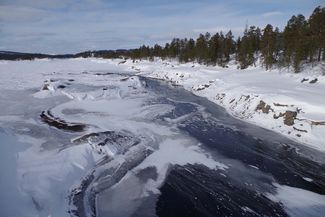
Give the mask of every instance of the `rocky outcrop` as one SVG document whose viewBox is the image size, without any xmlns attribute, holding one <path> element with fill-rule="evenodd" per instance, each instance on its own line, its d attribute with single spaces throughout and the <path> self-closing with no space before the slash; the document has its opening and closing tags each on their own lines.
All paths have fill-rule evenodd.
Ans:
<svg viewBox="0 0 325 217">
<path fill-rule="evenodd" d="M 259 104 L 257 106 L 255 110 L 257 111 L 261 111 L 266 114 L 268 114 L 270 111 L 274 111 L 273 110 L 270 105 L 266 104 L 262 99 Z"/>
<path fill-rule="evenodd" d="M 274 113 L 274 119 L 279 119 L 277 118 L 283 117 L 284 121 L 284 124 L 288 126 L 290 126 L 294 125 L 294 121 L 296 118 L 298 113 L 295 111 L 286 111 L 283 113 L 279 112 L 281 113 L 279 115 L 275 115 Z"/>
</svg>

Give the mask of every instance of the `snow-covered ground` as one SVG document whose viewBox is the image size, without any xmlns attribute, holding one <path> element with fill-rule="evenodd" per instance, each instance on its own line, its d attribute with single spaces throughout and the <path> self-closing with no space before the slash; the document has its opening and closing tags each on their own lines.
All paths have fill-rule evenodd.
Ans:
<svg viewBox="0 0 325 217">
<path fill-rule="evenodd" d="M 230 62 L 228 69 L 216 66 L 205 66 L 194 63 L 181 64 L 175 61 L 168 61 L 156 60 L 152 62 L 148 61 L 137 61 L 116 59 L 110 60 L 88 58 L 88 59 L 48 60 L 22 61 L 15 62 L 5 61 L 0 61 L 0 87 L 8 86 L 20 89 L 33 86 L 39 87 L 43 81 L 44 75 L 63 74 L 67 72 L 72 73 L 82 71 L 115 71 L 119 73 L 126 72 L 169 81 L 176 85 L 180 85 L 197 95 L 205 97 L 223 107 L 232 115 L 236 117 L 282 134 L 321 151 L 325 151 L 325 76 L 325 64 L 320 64 L 312 68 L 307 66 L 300 74 L 289 73 L 287 69 L 266 71 L 261 67 L 250 67 L 245 70 L 239 70 L 234 62 Z"/>
</svg>

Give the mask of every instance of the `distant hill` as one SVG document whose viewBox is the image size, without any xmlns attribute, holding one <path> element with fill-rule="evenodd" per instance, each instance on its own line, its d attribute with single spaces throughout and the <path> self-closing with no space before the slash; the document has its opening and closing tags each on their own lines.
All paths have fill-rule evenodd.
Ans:
<svg viewBox="0 0 325 217">
<path fill-rule="evenodd" d="M 7 51 L 0 51 L 0 60 L 32 60 L 38 58 L 71 58 L 75 56 L 71 54 L 57 55 L 53 55 L 37 53 L 26 53 Z"/>
<path fill-rule="evenodd" d="M 0 51 L 0 60 L 31 60 L 35 59 L 54 58 L 62 59 L 69 58 L 77 58 L 81 57 L 85 58 L 90 57 L 114 58 L 120 57 L 120 56 L 128 53 L 132 50 L 122 49 L 118 49 L 120 50 L 107 50 L 91 51 L 87 51 L 74 54 L 60 54 L 56 55 L 37 53 L 24 53 L 20 52 L 4 51 Z"/>
</svg>

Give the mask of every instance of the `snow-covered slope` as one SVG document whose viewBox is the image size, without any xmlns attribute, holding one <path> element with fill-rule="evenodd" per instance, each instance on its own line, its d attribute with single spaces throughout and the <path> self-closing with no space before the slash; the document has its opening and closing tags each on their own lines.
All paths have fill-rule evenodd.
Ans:
<svg viewBox="0 0 325 217">
<path fill-rule="evenodd" d="M 312 68 L 307 66 L 302 73 L 296 74 L 291 73 L 286 70 L 281 71 L 277 70 L 267 71 L 260 67 L 251 67 L 245 70 L 239 70 L 234 63 L 230 63 L 228 68 L 223 68 L 216 66 L 205 66 L 194 63 L 180 64 L 175 61 L 168 61 L 156 60 L 152 62 L 148 61 L 123 61 L 119 59 L 112 60 L 93 59 L 44 60 L 11 62 L 0 61 L 0 85 L 3 89 L 7 86 L 13 88 L 38 87 L 43 83 L 44 75 L 72 73 L 82 70 L 87 71 L 102 71 L 135 73 L 144 76 L 166 80 L 175 85 L 180 85 L 197 95 L 205 97 L 222 106 L 231 114 L 236 117 L 280 133 L 321 151 L 325 151 L 325 76 L 325 66 L 321 64 Z"/>
<path fill-rule="evenodd" d="M 251 67 L 245 70 L 239 70 L 234 62 L 230 64 L 227 68 L 200 65 L 191 63 L 183 64 L 172 62 L 158 60 L 153 62 L 145 61 L 128 61 L 124 64 L 130 68 L 145 76 L 171 81 L 174 85 L 181 85 L 186 89 L 192 91 L 194 94 L 206 97 L 210 100 L 222 106 L 231 114 L 236 117 L 280 133 L 322 151 L 325 151 L 325 78 L 323 75 L 325 72 L 325 65 L 320 64 L 314 67 L 306 67 L 301 73 L 297 74 L 291 73 L 286 69 L 282 71 L 275 69 L 270 71 L 266 71 L 261 67 Z"/>
</svg>

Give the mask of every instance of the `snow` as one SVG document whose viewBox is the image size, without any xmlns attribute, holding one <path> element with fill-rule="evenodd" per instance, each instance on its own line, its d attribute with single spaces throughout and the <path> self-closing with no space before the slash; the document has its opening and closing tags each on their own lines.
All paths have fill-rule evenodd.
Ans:
<svg viewBox="0 0 325 217">
<path fill-rule="evenodd" d="M 237 118 L 253 123 L 267 129 L 275 131 L 299 142 L 321 151 L 325 151 L 325 101 L 323 100 L 325 96 L 325 79 L 323 75 L 325 71 L 324 65 L 320 64 L 313 68 L 309 67 L 305 67 L 304 71 L 298 74 L 289 73 L 291 71 L 274 69 L 270 72 L 260 67 L 250 67 L 245 70 L 239 70 L 234 62 L 229 63 L 228 69 L 216 66 L 205 66 L 194 63 L 180 64 L 175 61 L 168 62 L 168 61 L 157 60 L 153 62 L 147 61 L 127 61 L 124 65 L 125 68 L 134 69 L 139 75 L 162 79 L 173 83 L 171 84 L 180 85 L 197 95 L 205 97 L 223 107 L 232 115 Z M 274 116 L 278 116 L 287 111 L 294 111 L 298 113 L 293 125 L 289 126 L 284 123 L 283 117 L 275 119 Z M 262 101 L 271 107 L 270 111 L 267 114 L 256 110 L 257 106 Z M 313 79 L 318 79 L 315 84 L 310 83 Z M 309 79 L 305 82 L 302 82 L 303 79 Z"/>
<path fill-rule="evenodd" d="M 260 67 L 251 67 L 240 71 L 232 60 L 226 69 L 218 66 L 206 66 L 194 63 L 181 64 L 175 61 L 164 61 L 160 59 L 153 61 L 136 61 L 128 60 L 124 62 L 120 59 L 101 59 L 91 58 L 85 59 L 79 58 L 77 59 L 50 59 L 30 61 L 0 61 L 0 85 L 2 89 L 13 89 L 38 88 L 51 78 L 56 77 L 65 78 L 74 78 L 79 82 L 87 85 L 95 80 L 97 84 L 107 85 L 107 80 L 103 79 L 100 73 L 94 74 L 93 72 L 131 73 L 144 76 L 166 80 L 176 85 L 180 85 L 197 95 L 205 97 L 223 107 L 234 117 L 253 123 L 267 129 L 275 131 L 320 151 L 325 151 L 325 103 L 324 98 L 325 91 L 324 64 L 319 64 L 313 67 L 307 65 L 302 72 L 298 74 L 291 73 L 288 69 L 267 71 Z M 285 125 L 283 117 L 273 118 L 288 111 L 298 112 L 293 126 Z M 50 91 L 41 91 L 35 94 L 35 97 L 47 97 L 59 93 L 54 90 L 53 81 L 49 86 Z M 77 95 L 60 90 L 62 93 L 71 98 L 83 99 L 97 97 L 87 93 Z M 256 111 L 256 107 L 261 101 L 270 106 L 270 110 L 267 114 L 260 110 Z M 100 95 L 105 94 L 112 95 L 112 91 L 118 91 L 113 89 L 96 93 Z M 316 84 L 309 82 L 317 78 Z M 124 93 L 116 92 L 116 96 Z"/>
<path fill-rule="evenodd" d="M 274 195 L 268 195 L 268 198 L 276 202 L 281 202 L 290 216 L 302 217 L 305 216 L 317 216 L 322 217 L 325 210 L 325 196 L 312 192 L 301 189 L 288 186 L 275 184 L 277 188 L 277 193 Z M 300 198 L 299 200 L 296 198 Z"/>
<path fill-rule="evenodd" d="M 1 149 L 0 156 L 2 164 L 1 171 L 5 178 L 1 178 L 2 196 L 1 201 L 7 199 L 6 203 L 1 203 L 1 210 L 12 217 L 23 216 L 66 216 L 67 210 L 73 210 L 74 206 L 69 201 L 69 196 L 73 189 L 78 189 L 82 179 L 95 169 L 94 174 L 101 175 L 103 171 L 114 171 L 112 181 L 108 182 L 110 175 L 105 176 L 93 183 L 95 189 L 107 188 L 107 183 L 115 184 L 121 173 L 126 181 L 136 188 L 132 177 L 128 180 L 129 175 L 122 172 L 130 170 L 130 174 L 149 167 L 155 167 L 159 175 L 159 179 L 155 181 L 141 182 L 137 186 L 143 188 L 138 196 L 134 191 L 134 198 L 144 198 L 150 192 L 159 193 L 158 189 L 166 176 L 169 165 L 174 164 L 201 163 L 212 169 L 226 170 L 227 166 L 216 161 L 207 155 L 195 139 L 184 135 L 176 126 L 184 117 L 163 124 L 155 119 L 173 110 L 175 106 L 163 104 L 150 104 L 150 99 L 155 99 L 152 93 L 145 91 L 145 86 L 137 76 L 125 76 L 132 71 L 127 68 L 123 69 L 118 67 L 118 60 L 77 59 L 69 60 L 45 60 L 10 62 L 1 62 L 0 73 L 0 129 L 4 128 L 4 133 L 0 131 Z M 140 140 L 139 144 L 132 142 L 117 146 L 113 144 L 102 147 L 96 141 L 89 139 L 78 143 L 73 142 L 85 135 L 107 131 L 120 132 Z M 78 123 L 87 125 L 86 131 L 81 133 L 65 132 L 48 126 L 40 120 L 41 111 L 49 111 L 53 118 L 58 118 L 68 123 Z M 102 165 L 99 163 L 107 156 L 111 161 Z M 132 170 L 133 165 L 140 161 L 145 158 L 142 164 Z M 121 196 L 115 195 L 116 200 L 129 192 L 120 190 Z M 154 153 L 152 157 L 146 159 L 148 150 Z M 126 74 L 107 74 L 107 72 L 117 72 Z M 15 209 L 9 204 L 14 204 L 21 209 Z M 105 214 L 105 209 L 100 212 Z"/>
<path fill-rule="evenodd" d="M 0 183 L 1 197 L 2 197 L 0 205 L 1 214 L 4 216 L 10 216 L 14 217 L 25 216 L 27 217 L 32 216 L 36 216 L 37 212 L 31 211 L 29 207 L 33 206 L 31 201 L 25 193 L 18 189 L 19 183 L 18 177 L 16 173 L 17 159 L 16 152 L 25 149 L 27 145 L 16 141 L 15 140 L 13 135 L 9 135 L 0 128 L 1 147 L 0 158 L 0 168 L 1 174 Z M 18 210 L 16 204 L 19 204 L 19 208 Z"/>
<path fill-rule="evenodd" d="M 211 66 L 205 66 L 194 63 L 180 64 L 175 61 L 134 61 L 128 60 L 122 64 L 120 59 L 107 60 L 91 58 L 81 59 L 51 59 L 28 61 L 0 61 L 0 130 L 1 150 L 0 154 L 2 175 L 0 184 L 3 195 L 8 199 L 0 208 L 11 216 L 54 216 L 64 216 L 69 209 L 67 196 L 98 163 L 105 154 L 114 159 L 108 163 L 97 168 L 95 174 L 105 170 L 110 171 L 125 166 L 127 173 L 118 183 L 97 198 L 99 203 L 111 202 L 107 209 L 99 210 L 101 215 L 116 214 L 121 211 L 121 204 L 128 204 L 129 208 L 120 213 L 127 215 L 133 212 L 140 203 L 132 203 L 136 200 L 144 199 L 153 194 L 160 194 L 158 189 L 165 179 L 170 165 L 203 164 L 212 169 L 224 171 L 230 166 L 216 161 L 203 150 L 196 140 L 181 133 L 175 125 L 189 116 L 185 115 L 174 119 L 165 118 L 166 125 L 152 120 L 175 109 L 172 105 L 160 104 L 151 105 L 148 101 L 154 97 L 145 91 L 144 85 L 137 76 L 126 77 L 130 74 L 162 79 L 174 85 L 180 85 L 197 95 L 205 97 L 223 107 L 233 116 L 285 135 L 319 151 L 325 151 L 325 127 L 322 123 L 325 119 L 325 80 L 322 74 L 322 65 L 311 68 L 306 67 L 300 75 L 277 70 L 267 71 L 259 67 L 251 67 L 245 70 L 238 70 L 233 62 L 226 68 Z M 303 207 L 324 208 L 324 197 L 307 191 L 286 186 L 277 186 L 277 194 L 268 196 L 274 200 L 284 202 L 289 213 L 300 216 L 293 209 Z M 96 143 L 84 142 L 73 144 L 76 139 L 85 134 L 104 131 L 124 132 L 142 140 L 139 144 L 127 150 L 125 154 L 113 145 L 105 147 L 104 154 Z M 86 132 L 62 134 L 39 121 L 39 114 L 47 109 L 56 117 L 61 118 L 67 122 L 86 124 Z M 298 111 L 297 118 L 293 126 L 284 125 L 283 117 L 274 120 L 274 116 L 286 111 Z M 144 182 L 136 175 L 147 168 L 155 168 L 158 177 Z M 269 113 L 264 113 L 256 108 L 261 100 L 271 107 Z M 297 195 L 303 198 L 302 194 L 306 194 L 310 200 L 305 203 L 296 204 L 293 198 Z M 141 160 L 146 150 L 154 152 L 132 169 L 132 161 Z M 18 204 L 22 209 L 16 210 L 9 204 Z M 319 80 L 314 84 L 308 83 L 315 78 Z M 98 188 L 105 182 L 98 181 Z M 125 201 L 125 195 L 129 196 L 129 201 Z M 309 82 L 301 82 L 304 77 Z M 255 170 L 259 170 L 254 165 L 250 165 Z M 305 180 L 313 181 L 306 176 Z M 110 75 L 106 73 L 119 73 Z"/>
</svg>

